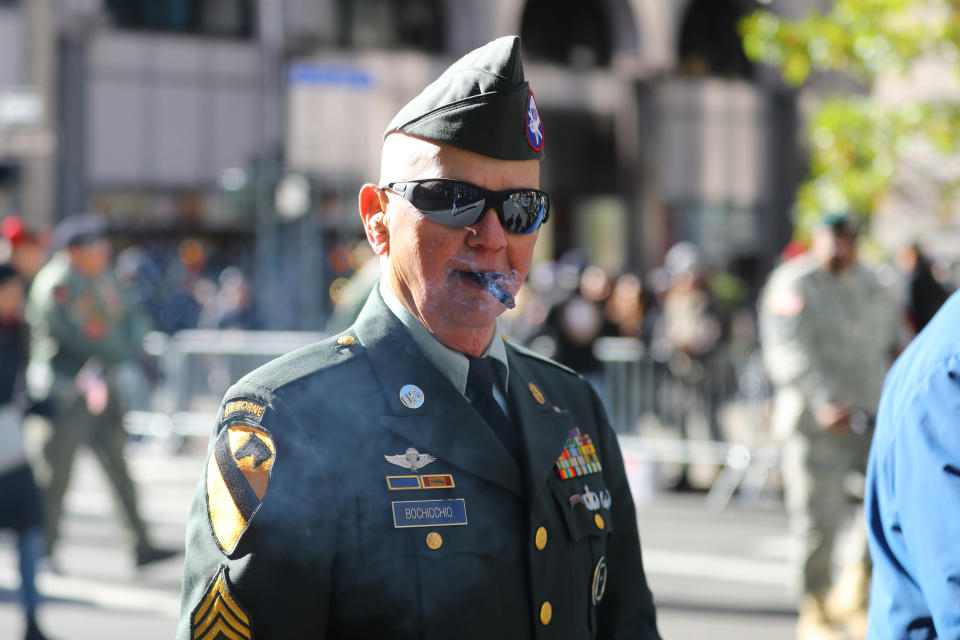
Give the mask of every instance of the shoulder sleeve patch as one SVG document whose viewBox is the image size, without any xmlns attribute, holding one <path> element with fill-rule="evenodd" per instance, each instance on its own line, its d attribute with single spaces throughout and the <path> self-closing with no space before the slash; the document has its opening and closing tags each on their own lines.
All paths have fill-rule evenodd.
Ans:
<svg viewBox="0 0 960 640">
<path fill-rule="evenodd" d="M 251 620 L 249 615 L 232 594 L 226 568 L 222 566 L 203 597 L 191 614 L 191 639 L 196 640 L 216 640 L 223 638 L 234 640 L 252 640 Z"/>
<path fill-rule="evenodd" d="M 218 436 L 206 466 L 206 492 L 209 523 L 213 534 L 222 551 L 228 555 L 234 552 L 241 537 L 260 508 L 269 484 L 275 464 L 277 452 L 273 439 L 264 429 L 244 424 L 236 424 L 225 427 Z"/>
</svg>

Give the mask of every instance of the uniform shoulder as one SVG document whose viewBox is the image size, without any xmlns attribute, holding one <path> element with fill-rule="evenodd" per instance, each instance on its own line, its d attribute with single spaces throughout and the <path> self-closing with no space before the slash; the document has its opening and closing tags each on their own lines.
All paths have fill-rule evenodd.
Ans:
<svg viewBox="0 0 960 640">
<path fill-rule="evenodd" d="M 66 284 L 69 279 L 69 264 L 61 255 L 57 254 L 37 273 L 31 285 L 30 292 L 32 296 L 47 294 L 57 287 Z"/>
<path fill-rule="evenodd" d="M 816 271 L 816 263 L 806 255 L 801 255 L 778 265 L 770 272 L 765 287 L 766 292 L 799 287 L 805 279 Z"/>
<path fill-rule="evenodd" d="M 779 265 L 772 271 L 762 292 L 759 304 L 761 319 L 765 317 L 791 317 L 798 316 L 804 307 L 805 297 L 804 293 L 805 285 L 816 271 L 816 263 L 806 255 L 801 255 Z"/>
<path fill-rule="evenodd" d="M 244 395 L 253 389 L 273 393 L 299 380 L 337 368 L 357 357 L 363 349 L 355 335 L 346 331 L 294 350 L 263 365 L 242 377 L 227 393 L 227 397 Z"/>
<path fill-rule="evenodd" d="M 519 355 L 528 359 L 550 365 L 571 375 L 579 377 L 580 374 L 573 369 L 526 347 L 508 342 L 507 347 Z"/>
</svg>

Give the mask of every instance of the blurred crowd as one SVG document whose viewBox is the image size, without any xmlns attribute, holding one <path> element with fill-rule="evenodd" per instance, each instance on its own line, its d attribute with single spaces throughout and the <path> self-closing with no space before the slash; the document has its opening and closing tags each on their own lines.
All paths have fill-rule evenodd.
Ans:
<svg viewBox="0 0 960 640">
<path fill-rule="evenodd" d="M 127 243 L 117 252 L 112 268 L 134 304 L 143 309 L 155 330 L 171 335 L 180 329 L 202 328 L 264 329 L 257 309 L 247 267 L 227 262 L 222 253 L 194 236 L 176 242 L 140 239 L 137 243 Z M 0 221 L 0 262 L 8 262 L 30 283 L 57 249 L 54 230 L 29 230 L 17 216 L 9 216 Z"/>
<path fill-rule="evenodd" d="M 584 250 L 573 250 L 556 259 L 536 263 L 517 297 L 516 309 L 503 315 L 501 327 L 506 336 L 579 371 L 599 388 L 603 386 L 603 363 L 594 349 L 597 339 L 611 337 L 635 339 L 642 346 L 646 358 L 662 368 L 675 384 L 674 402 L 717 406 L 737 375 L 754 362 L 758 348 L 756 308 L 762 276 L 745 269 L 725 270 L 708 263 L 696 245 L 681 241 L 666 251 L 662 264 L 644 273 L 631 270 L 612 273 L 592 261 Z M 174 240 L 136 238 L 137 242 L 114 242 L 118 249 L 112 267 L 128 301 L 142 311 L 153 330 L 171 335 L 182 329 L 270 329 L 259 310 L 249 264 L 234 264 L 229 258 L 238 254 L 196 237 Z M 903 331 L 908 336 L 918 332 L 954 288 L 950 263 L 927 256 L 917 244 L 906 244 L 877 271 L 901 306 Z M 379 276 L 378 266 L 365 241 L 336 245 L 327 257 L 333 280 L 329 287 L 327 331 L 340 331 L 351 323 Z M 0 260 L 13 266 L 29 284 L 51 256 L 55 240 L 54 230 L 29 230 L 18 217 L 9 216 L 1 221 Z M 706 410 L 710 439 L 724 439 L 715 410 Z M 806 250 L 793 242 L 783 252 L 785 262 Z M 725 381 L 706 390 L 704 382 Z M 683 417 L 678 428 L 686 435 Z"/>
</svg>

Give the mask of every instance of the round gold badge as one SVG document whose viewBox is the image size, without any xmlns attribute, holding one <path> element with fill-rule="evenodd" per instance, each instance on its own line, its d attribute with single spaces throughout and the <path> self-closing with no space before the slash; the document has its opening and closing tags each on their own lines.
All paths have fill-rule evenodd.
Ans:
<svg viewBox="0 0 960 640">
<path fill-rule="evenodd" d="M 537 530 L 535 536 L 535 545 L 537 550 L 543 550 L 546 546 L 548 537 L 546 528 L 544 526 L 540 526 Z"/>
<path fill-rule="evenodd" d="M 552 606 L 549 601 L 545 601 L 541 606 L 540 615 L 540 619 L 541 623 L 545 626 L 549 624 L 552 618 Z"/>
<path fill-rule="evenodd" d="M 605 522 L 603 517 L 598 512 L 594 517 L 595 524 L 599 530 L 603 530 L 605 527 Z"/>
<path fill-rule="evenodd" d="M 429 548 L 434 550 L 438 549 L 442 546 L 443 542 L 442 536 L 435 532 L 430 532 L 426 537 L 426 543 Z"/>
<path fill-rule="evenodd" d="M 355 338 L 351 335 L 342 335 L 337 339 L 337 343 L 342 346 L 347 346 L 351 345 L 355 342 Z"/>
<path fill-rule="evenodd" d="M 538 387 L 531 381 L 528 386 L 531 394 L 538 403 L 542 405 L 545 404 L 546 401 L 544 396 Z"/>
</svg>

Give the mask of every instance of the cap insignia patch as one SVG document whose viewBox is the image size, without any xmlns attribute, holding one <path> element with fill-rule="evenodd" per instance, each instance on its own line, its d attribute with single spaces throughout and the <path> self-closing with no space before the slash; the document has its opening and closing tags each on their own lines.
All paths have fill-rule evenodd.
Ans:
<svg viewBox="0 0 960 640">
<path fill-rule="evenodd" d="M 526 109 L 526 135 L 529 145 L 536 151 L 542 150 L 544 145 L 544 131 L 540 116 L 532 90 L 528 90 L 528 97 Z"/>
</svg>

